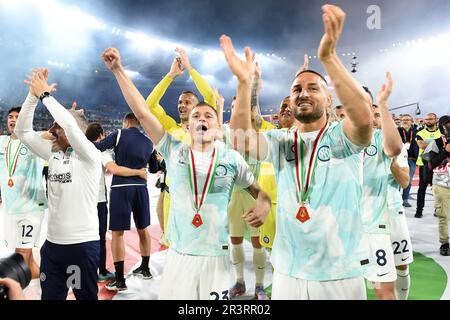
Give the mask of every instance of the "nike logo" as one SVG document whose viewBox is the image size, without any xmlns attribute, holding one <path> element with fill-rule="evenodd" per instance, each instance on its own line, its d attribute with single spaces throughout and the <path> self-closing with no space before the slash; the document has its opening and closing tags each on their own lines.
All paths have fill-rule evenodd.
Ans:
<svg viewBox="0 0 450 320">
<path fill-rule="evenodd" d="M 408 257 L 404 259 L 402 257 L 401 261 L 405 261 L 409 259 L 409 255 Z"/>
<path fill-rule="evenodd" d="M 390 273 L 387 273 L 383 274 L 377 274 L 378 277 L 382 277 L 389 274 Z"/>
<path fill-rule="evenodd" d="M 294 159 L 288 159 L 286 158 L 287 163 L 288 162 L 292 162 L 296 160 Z"/>
<path fill-rule="evenodd" d="M 27 243 L 23 242 L 22 241 L 22 245 L 26 245 L 32 243 L 30 242 L 25 242 Z"/>
</svg>

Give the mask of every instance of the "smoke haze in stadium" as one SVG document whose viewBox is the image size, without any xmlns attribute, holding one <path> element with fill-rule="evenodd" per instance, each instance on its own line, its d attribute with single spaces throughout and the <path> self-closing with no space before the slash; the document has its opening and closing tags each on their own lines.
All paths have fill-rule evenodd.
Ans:
<svg viewBox="0 0 450 320">
<path fill-rule="evenodd" d="M 288 94 L 294 73 L 302 63 L 304 53 L 315 56 L 323 31 L 320 6 L 326 1 L 273 0 L 259 1 L 220 0 L 114 1 L 0 0 L 0 106 L 5 108 L 13 104 L 21 103 L 28 91 L 22 81 L 29 70 L 36 66 L 48 66 L 52 73 L 52 81 L 60 83 L 58 96 L 68 103 L 74 100 L 90 108 L 103 104 L 125 107 L 124 101 L 111 74 L 103 66 L 100 55 L 107 46 L 117 46 L 122 52 L 126 68 L 134 72 L 134 79 L 143 95 L 147 96 L 150 91 L 167 72 L 174 55 L 174 44 L 187 46 L 193 64 L 210 83 L 219 87 L 229 103 L 236 90 L 236 84 L 221 54 L 218 39 L 222 32 L 231 35 L 239 52 L 247 44 L 260 55 L 265 85 L 260 99 L 263 110 L 276 109 L 282 99 Z M 447 55 L 450 50 L 450 2 L 445 0 L 431 1 L 420 0 L 380 1 L 336 1 L 347 13 L 347 22 L 338 49 L 341 58 L 350 70 L 354 52 L 358 57 L 358 72 L 354 75 L 361 83 L 370 87 L 375 94 L 385 79 L 385 71 L 390 69 L 396 82 L 391 102 L 392 108 L 419 101 L 423 112 L 449 113 L 450 60 Z M 186 74 L 172 85 L 162 103 L 175 116 L 179 91 L 193 88 L 193 84 Z M 366 23 L 370 15 L 366 12 L 369 5 L 378 5 L 381 10 L 381 30 L 369 30 Z M 323 71 L 319 60 L 312 58 L 310 64 L 311 69 Z M 413 113 L 415 108 L 400 111 Z"/>
</svg>

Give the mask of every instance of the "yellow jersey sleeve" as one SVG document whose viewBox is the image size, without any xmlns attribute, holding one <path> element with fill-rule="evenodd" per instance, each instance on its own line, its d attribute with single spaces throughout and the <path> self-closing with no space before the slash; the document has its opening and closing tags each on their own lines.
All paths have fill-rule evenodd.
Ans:
<svg viewBox="0 0 450 320">
<path fill-rule="evenodd" d="M 172 77 L 165 76 L 162 80 L 153 90 L 148 97 L 146 101 L 148 107 L 150 111 L 158 120 L 162 125 L 165 131 L 172 134 L 173 131 L 179 128 L 179 127 L 175 120 L 166 113 L 164 109 L 160 104 L 160 101 L 173 81 Z"/>
<path fill-rule="evenodd" d="M 200 93 L 203 97 L 205 102 L 211 106 L 215 109 L 217 109 L 217 105 L 216 98 L 214 92 L 208 83 L 195 69 L 190 69 L 189 73 L 197 88 Z"/>
</svg>

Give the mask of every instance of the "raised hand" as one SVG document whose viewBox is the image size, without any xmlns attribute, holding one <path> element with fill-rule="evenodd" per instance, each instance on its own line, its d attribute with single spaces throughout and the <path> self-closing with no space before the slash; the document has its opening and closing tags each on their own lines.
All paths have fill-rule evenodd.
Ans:
<svg viewBox="0 0 450 320">
<path fill-rule="evenodd" d="M 34 69 L 32 73 L 27 78 L 24 82 L 29 86 L 30 93 L 39 98 L 44 92 L 54 93 L 58 84 L 54 83 L 50 85 L 48 83 L 48 70 L 44 68 L 40 68 L 38 69 Z"/>
<path fill-rule="evenodd" d="M 268 211 L 262 210 L 260 208 L 256 207 L 254 208 L 249 210 L 242 215 L 242 218 L 251 226 L 255 228 L 257 228 L 263 225 L 266 218 L 268 214 Z"/>
<path fill-rule="evenodd" d="M 216 98 L 217 108 L 221 110 L 223 110 L 224 105 L 225 101 L 224 97 L 219 93 L 218 88 L 219 87 L 215 86 L 213 91 Z"/>
<path fill-rule="evenodd" d="M 324 62 L 336 55 L 336 50 L 337 44 L 341 36 L 344 25 L 346 15 L 344 11 L 338 7 L 333 5 L 325 5 L 322 7 L 323 15 L 323 21 L 324 25 L 325 33 L 321 41 L 320 46 L 318 51 L 318 55 L 322 62 Z"/>
<path fill-rule="evenodd" d="M 175 58 L 171 66 L 171 68 L 168 74 L 172 79 L 174 79 L 180 76 L 184 73 L 184 70 L 181 69 L 180 66 L 179 62 L 177 58 Z"/>
<path fill-rule="evenodd" d="M 102 58 L 108 68 L 109 69 L 114 72 L 116 70 L 123 68 L 122 65 L 120 53 L 117 48 L 108 48 L 102 53 Z"/>
<path fill-rule="evenodd" d="M 183 48 L 179 47 L 178 46 L 175 50 L 178 54 L 181 61 L 181 63 L 186 70 L 189 71 L 192 69 L 189 58 L 186 52 Z"/>
<path fill-rule="evenodd" d="M 254 66 L 252 57 L 252 53 L 249 47 L 245 47 L 245 61 L 242 61 L 237 55 L 233 46 L 231 38 L 223 34 L 220 39 L 220 43 L 229 67 L 233 74 L 237 77 L 240 82 L 244 81 L 251 82 L 253 77 L 254 71 Z"/>
<path fill-rule="evenodd" d="M 393 80 L 392 76 L 390 72 L 388 72 L 386 73 L 387 83 L 382 86 L 381 90 L 378 95 L 377 100 L 380 106 L 387 105 L 387 102 L 392 92 L 393 86 Z"/>
<path fill-rule="evenodd" d="M 309 69 L 309 58 L 308 54 L 305 54 L 304 57 L 304 62 L 303 64 L 297 72 L 296 75 L 296 77 L 301 73 Z"/>
</svg>

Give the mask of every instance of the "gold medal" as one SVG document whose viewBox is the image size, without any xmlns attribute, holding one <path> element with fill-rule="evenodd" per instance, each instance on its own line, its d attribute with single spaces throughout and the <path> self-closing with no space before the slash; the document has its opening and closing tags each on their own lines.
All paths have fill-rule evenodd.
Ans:
<svg viewBox="0 0 450 320">
<path fill-rule="evenodd" d="M 13 188 L 14 187 L 14 183 L 12 178 L 11 177 L 8 181 L 8 186 L 9 188 Z"/>
</svg>

